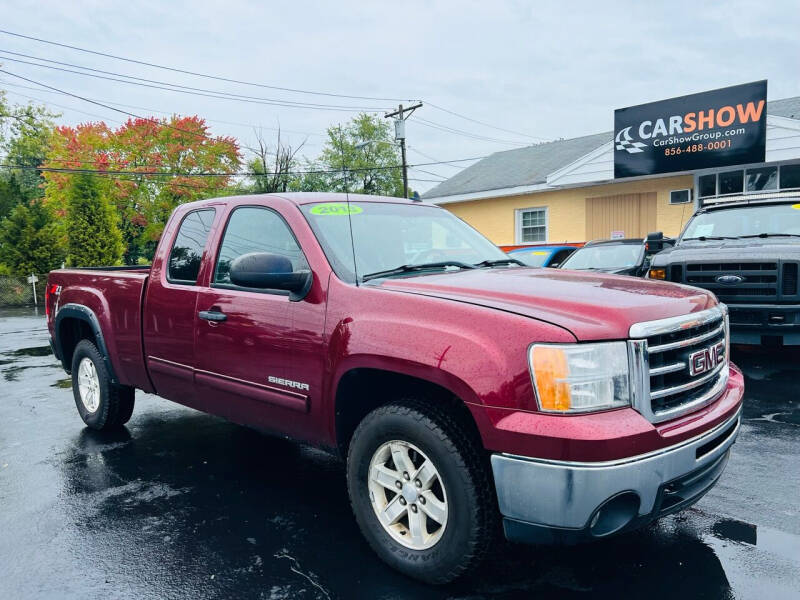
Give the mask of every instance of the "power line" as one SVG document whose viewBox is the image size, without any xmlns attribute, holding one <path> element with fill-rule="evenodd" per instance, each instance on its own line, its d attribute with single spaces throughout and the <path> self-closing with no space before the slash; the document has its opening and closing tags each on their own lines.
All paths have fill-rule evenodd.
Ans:
<svg viewBox="0 0 800 600">
<path fill-rule="evenodd" d="M 425 119 L 418 117 L 415 122 L 427 127 L 433 128 L 442 131 L 455 134 L 482 141 L 488 141 L 521 147 L 528 146 L 531 144 L 525 142 L 501 139 L 475 134 L 462 130 L 454 128 Z"/>
<path fill-rule="evenodd" d="M 127 175 L 113 174 L 108 172 L 98 171 L 94 173 L 98 176 L 116 180 L 134 183 L 141 185 L 142 183 L 164 185 L 168 185 L 172 187 L 178 187 L 195 190 L 208 190 L 205 186 L 171 180 L 165 180 L 149 179 L 145 181 L 138 180 L 131 178 L 133 176 Z M 4 165 L 0 164 L 0 168 L 17 168 L 42 170 L 35 167 L 20 167 L 12 165 Z M 413 178 L 409 178 L 410 181 L 428 182 L 435 183 L 440 183 L 440 181 L 427 179 Z M 338 174 L 342 171 L 336 170 L 330 172 Z"/>
<path fill-rule="evenodd" d="M 427 105 L 433 107 L 433 108 L 449 114 L 480 125 L 508 133 L 541 141 L 551 141 L 549 139 L 531 135 L 524 133 L 515 131 L 492 125 L 483 121 L 478 120 L 461 114 L 445 108 L 430 102 L 426 102 Z"/>
<path fill-rule="evenodd" d="M 11 76 L 48 89 L 56 91 L 65 95 L 71 96 L 79 99 L 128 116 L 158 124 L 173 130 L 199 137 L 203 139 L 209 139 L 207 135 L 187 130 L 173 126 L 160 120 L 146 117 L 142 117 L 133 113 L 116 108 L 106 104 L 101 103 L 73 93 L 62 90 L 10 72 L 0 68 L 0 73 L 4 73 Z"/>
<path fill-rule="evenodd" d="M 237 101 L 252 104 L 257 104 L 282 107 L 343 112 L 381 112 L 385 108 L 375 107 L 355 107 L 340 105 L 328 105 L 279 100 L 247 96 L 168 83 L 116 73 L 106 72 L 79 66 L 77 68 L 112 74 L 117 76 L 112 77 L 90 73 L 17 59 L 3 56 L 3 60 L 68 73 L 142 87 L 156 89 L 195 96 Z M 36 60 L 66 64 L 51 60 L 37 58 Z M 128 79 L 121 79 L 116 77 L 124 77 Z M 0 54 L 6 51 L 0 50 Z M 133 79 L 138 81 L 127 81 Z"/>
<path fill-rule="evenodd" d="M 1 163 L 0 168 L 27 170 L 37 170 L 42 172 L 99 174 L 145 176 L 201 177 L 259 177 L 272 175 L 272 173 L 259 173 L 250 171 L 230 173 L 224 172 L 209 172 L 193 173 L 174 171 L 145 171 L 89 169 L 79 169 L 67 167 L 36 166 Z M 312 170 L 286 171 L 285 175 L 326 174 L 340 174 L 343 169 L 316 169 Z M 401 169 L 403 165 L 377 165 L 366 167 L 345 168 L 349 172 L 362 172 L 367 171 Z M 472 157 L 448 161 L 421 163 L 414 165 L 408 165 L 409 168 L 421 170 L 417 167 L 472 161 L 483 157 Z M 52 161 L 61 163 L 82 162 L 86 161 L 72 161 L 68 159 Z M 142 166 L 143 169 L 149 166 Z"/>
<path fill-rule="evenodd" d="M 239 174 L 219 173 L 194 174 L 156 171 L 152 172 L 142 172 L 136 171 L 129 174 L 142 175 L 202 176 L 219 176 L 228 177 L 241 175 L 246 176 L 265 176 L 270 174 L 252 172 Z M 414 165 L 408 165 L 408 167 L 446 180 L 447 177 L 428 171 L 419 168 L 419 166 L 436 165 L 452 166 L 458 163 L 479 160 L 486 156 L 475 157 L 445 161 L 436 161 Z M 141 119 L 161 123 L 159 120 L 149 119 L 108 106 L 101 103 L 54 88 L 45 86 L 59 93 L 70 96 Z M 33 169 L 42 171 L 63 172 L 72 172 L 71 170 L 40 167 L 33 167 L 17 165 L 0 165 L 3 168 Z M 305 174 L 338 173 L 339 169 L 333 170 L 321 170 L 288 172 L 285 174 Z M 378 166 L 347 170 L 351 171 L 364 171 L 402 168 L 402 165 L 380 167 Z M 96 161 L 62 160 L 56 162 L 91 164 L 96 164 Z M 11 73 L 0 69 L 0 72 L 20 78 L 38 85 L 45 85 Z M 81 170 L 78 172 L 110 173 L 108 171 L 102 171 Z M 186 133 L 199 134 L 178 128 L 170 127 Z M 142 167 L 154 168 L 152 165 L 142 165 Z M 92 116 L 100 117 L 91 113 L 83 113 Z M 63 107 L 72 110 L 82 111 L 69 107 Z M 128 174 L 123 171 L 119 174 Z M 415 149 L 417 153 L 424 154 Z"/>
<path fill-rule="evenodd" d="M 258 128 L 308 136 L 325 137 L 325 135 L 319 133 L 285 129 L 268 126 L 261 124 L 252 124 L 220 120 L 216 119 L 204 118 L 208 122 L 237 126 L 251 129 Z M 134 105 L 126 104 L 104 99 L 92 98 L 86 99 L 108 104 L 112 106 L 131 108 L 169 115 L 177 114 L 175 111 L 167 111 Z M 59 94 L 64 95 L 64 92 L 58 92 L 24 85 L 2 82 L 4 86 L 53 94 Z M 84 112 L 74 108 L 56 104 L 51 101 L 29 96 L 23 96 L 44 103 L 48 103 L 66 110 L 72 110 L 78 112 Z M 102 116 L 89 113 L 83 113 L 103 119 L 108 118 Z M 9 93 L 16 93 L 12 91 Z"/>
<path fill-rule="evenodd" d="M 412 167 L 412 170 L 418 171 L 432 176 L 441 178 L 442 182 L 443 181 L 449 178 L 448 177 L 426 170 L 415 167 Z"/>
<path fill-rule="evenodd" d="M 415 146 L 408 146 L 409 150 L 410 150 L 422 156 L 432 161 L 442 162 L 437 158 L 420 150 Z M 460 169 L 465 168 L 459 165 L 442 164 L 445 166 L 456 169 Z"/>
<path fill-rule="evenodd" d="M 343 94 L 277 86 L 251 82 L 197 72 L 119 56 L 44 39 L 0 29 L 0 33 L 12 36 L 95 55 L 174 72 L 231 83 L 295 93 L 344 98 L 392 102 L 403 101 L 408 101 L 408 99 L 396 98 L 386 98 L 367 96 L 349 95 Z"/>
<path fill-rule="evenodd" d="M 8 91 L 8 93 L 30 100 L 33 100 L 44 104 L 48 104 L 66 110 L 74 111 L 82 114 L 100 119 L 112 121 L 118 124 L 122 124 L 122 122 L 108 117 L 80 110 L 73 107 L 62 105 L 20 93 L 15 91 Z"/>
<path fill-rule="evenodd" d="M 0 33 L 15 37 L 90 54 L 178 73 L 214 80 L 267 89 L 296 93 L 320 96 L 392 102 L 405 101 L 411 102 L 411 99 L 394 98 L 354 95 L 309 90 L 264 84 L 182 69 L 115 55 L 27 35 L 0 29 Z M 473 118 L 432 103 L 426 103 L 436 109 L 456 117 L 490 128 L 520 136 L 543 141 L 549 141 L 548 139 L 501 127 Z M 485 141 L 497 141 L 489 139 Z"/>
</svg>

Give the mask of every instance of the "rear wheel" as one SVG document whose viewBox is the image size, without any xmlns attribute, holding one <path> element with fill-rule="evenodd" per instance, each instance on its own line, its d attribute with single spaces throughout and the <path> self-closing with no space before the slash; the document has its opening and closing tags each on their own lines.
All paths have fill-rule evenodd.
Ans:
<svg viewBox="0 0 800 600">
<path fill-rule="evenodd" d="M 92 341 L 84 339 L 77 344 L 72 358 L 72 381 L 73 393 L 77 409 L 83 421 L 88 427 L 99 430 L 118 428 L 130 419 L 134 405 L 134 388 L 113 383 L 102 356 Z"/>
<path fill-rule="evenodd" d="M 362 532 L 373 549 L 389 565 L 410 576 L 431 583 L 446 583 L 455 579 L 481 561 L 495 537 L 497 512 L 492 481 L 483 449 L 455 416 L 432 403 L 409 400 L 380 407 L 365 417 L 354 434 L 348 453 L 347 476 L 351 504 Z"/>
</svg>

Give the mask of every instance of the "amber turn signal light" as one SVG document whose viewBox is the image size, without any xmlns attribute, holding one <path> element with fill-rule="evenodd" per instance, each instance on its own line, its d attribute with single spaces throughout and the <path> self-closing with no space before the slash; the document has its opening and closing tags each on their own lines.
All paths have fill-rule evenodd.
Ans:
<svg viewBox="0 0 800 600">
<path fill-rule="evenodd" d="M 649 269 L 649 278 L 654 279 L 666 280 L 666 270 L 663 268 L 658 268 L 654 269 Z"/>
</svg>

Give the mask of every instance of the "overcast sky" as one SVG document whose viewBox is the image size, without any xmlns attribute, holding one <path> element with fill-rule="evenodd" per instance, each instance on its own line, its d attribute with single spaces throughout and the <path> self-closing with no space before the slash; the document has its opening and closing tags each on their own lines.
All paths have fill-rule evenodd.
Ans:
<svg viewBox="0 0 800 600">
<path fill-rule="evenodd" d="M 781 2 L 618 2 L 611 8 L 607 2 L 442 1 L 436 2 L 303 2 L 225 1 L 159 2 L 113 1 L 28 2 L 7 0 L 2 10 L 0 29 L 153 63 L 267 85 L 356 96 L 421 100 L 499 128 L 494 129 L 426 105 L 408 121 L 409 163 L 480 156 L 545 139 L 580 136 L 612 129 L 613 109 L 759 79 L 769 79 L 769 100 L 800 95 L 800 11 L 796 0 Z M 326 127 L 349 119 L 351 112 L 306 108 L 280 107 L 190 95 L 81 76 L 14 62 L 29 59 L 1 53 L 10 51 L 138 77 L 256 97 L 385 110 L 399 103 L 394 100 L 364 100 L 287 92 L 191 77 L 0 34 L 0 63 L 7 71 L 142 115 L 197 114 L 207 119 L 215 133 L 236 136 L 244 147 L 253 143 L 253 127 L 261 125 L 268 139 L 279 125 L 295 144 L 307 139 L 306 154 L 312 157 L 320 148 Z M 12 101 L 45 100 L 70 123 L 102 119 L 112 123 L 127 118 L 104 108 L 54 93 L 14 86 L 35 86 L 0 73 L 0 86 Z M 453 175 L 460 167 L 436 164 L 411 173 L 413 187 L 423 191 L 435 184 L 421 180 Z"/>
</svg>

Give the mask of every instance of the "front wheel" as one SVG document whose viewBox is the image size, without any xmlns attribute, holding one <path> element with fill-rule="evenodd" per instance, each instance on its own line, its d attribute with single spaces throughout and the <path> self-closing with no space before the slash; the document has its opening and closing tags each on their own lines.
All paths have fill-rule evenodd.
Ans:
<svg viewBox="0 0 800 600">
<path fill-rule="evenodd" d="M 382 406 L 366 416 L 355 432 L 348 451 L 347 474 L 350 499 L 358 523 L 369 544 L 382 559 L 396 569 L 412 577 L 431 583 L 446 583 L 455 579 L 482 560 L 495 536 L 497 515 L 492 482 L 483 449 L 456 417 L 434 404 L 411 400 Z"/>
<path fill-rule="evenodd" d="M 73 355 L 71 372 L 73 393 L 77 409 L 83 421 L 88 427 L 98 430 L 106 430 L 119 427 L 130 419 L 134 405 L 134 388 L 113 383 L 102 355 L 91 340 L 83 339 L 77 345 Z"/>
</svg>

